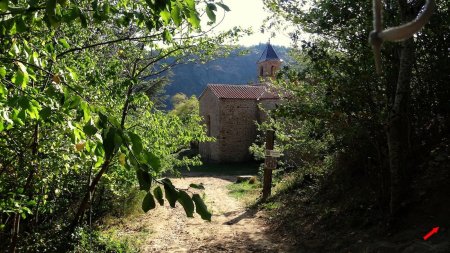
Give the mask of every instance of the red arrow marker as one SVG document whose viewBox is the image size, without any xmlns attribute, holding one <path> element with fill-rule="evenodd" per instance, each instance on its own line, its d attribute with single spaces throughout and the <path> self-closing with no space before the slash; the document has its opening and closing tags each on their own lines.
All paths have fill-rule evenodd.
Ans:
<svg viewBox="0 0 450 253">
<path fill-rule="evenodd" d="M 423 237 L 424 240 L 428 240 L 432 235 L 437 233 L 439 229 L 439 227 L 436 227 L 434 228 Z"/>
</svg>

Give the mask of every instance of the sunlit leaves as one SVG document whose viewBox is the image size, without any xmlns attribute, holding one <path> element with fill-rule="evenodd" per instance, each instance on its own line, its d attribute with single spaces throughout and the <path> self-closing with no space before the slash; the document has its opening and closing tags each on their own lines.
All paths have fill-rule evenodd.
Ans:
<svg viewBox="0 0 450 253">
<path fill-rule="evenodd" d="M 61 45 L 65 48 L 67 49 L 71 47 L 70 46 L 65 38 L 62 38 L 58 40 Z"/>
<path fill-rule="evenodd" d="M 189 14 L 188 20 L 190 24 L 191 24 L 194 29 L 199 29 L 200 27 L 200 20 L 197 14 L 193 11 L 192 10 Z"/>
<path fill-rule="evenodd" d="M 19 62 L 17 62 L 18 67 L 19 65 L 19 70 L 15 72 L 13 78 L 12 77 L 12 82 L 23 89 L 26 87 L 29 81 L 29 75 L 27 71 L 27 69 L 23 63 Z"/>
<path fill-rule="evenodd" d="M 0 77 L 3 78 L 6 76 L 6 67 L 2 66 L 0 66 Z"/>
<path fill-rule="evenodd" d="M 145 65 L 150 51 L 154 52 L 156 57 L 169 51 L 172 43 L 177 39 L 177 46 L 184 47 L 184 42 L 179 43 L 179 37 L 189 38 L 189 32 L 200 27 L 200 15 L 194 0 L 120 1 L 79 1 L 57 0 L 21 1 L 0 0 L 0 12 L 8 12 L 0 22 L 0 59 L 0 130 L 6 141 L 0 143 L 0 148 L 5 151 L 2 155 L 8 166 L 0 177 L 1 186 L 19 192 L 32 168 L 39 167 L 39 172 L 33 177 L 29 195 L 40 204 L 38 213 L 44 216 L 58 209 L 67 209 L 67 193 L 78 196 L 86 193 L 85 180 L 107 167 L 106 172 L 100 181 L 113 197 L 122 196 L 138 182 L 139 188 L 147 192 L 142 207 L 145 212 L 155 207 L 155 200 L 163 206 L 165 197 L 172 207 L 177 200 L 184 207 L 189 217 L 193 212 L 193 203 L 187 192 L 180 192 L 168 181 L 162 186 L 152 186 L 158 175 L 176 165 L 199 163 L 199 158 L 181 160 L 173 154 L 188 146 L 191 141 L 204 138 L 197 116 L 187 126 L 177 117 L 154 109 L 152 100 L 137 89 L 132 89 L 129 108 L 122 114 L 129 81 L 135 80 L 134 86 L 148 85 L 142 77 L 151 73 L 155 64 L 150 64 L 149 71 L 143 71 L 142 75 L 130 77 L 133 60 L 138 59 L 137 65 L 138 71 Z M 135 36 L 143 36 L 150 39 L 113 42 L 128 34 L 123 32 L 133 31 Z M 168 50 L 151 44 L 156 41 L 168 44 Z M 145 50 L 138 50 L 145 41 Z M 78 203 L 71 201 L 71 208 Z M 10 168 L 14 168 L 14 173 L 9 173 Z"/>
<path fill-rule="evenodd" d="M 171 20 L 171 15 L 168 11 L 164 10 L 160 13 L 160 14 L 163 21 L 165 25 L 169 24 L 170 18 Z"/>
<path fill-rule="evenodd" d="M 176 2 L 175 1 L 172 5 L 171 12 L 171 17 L 174 22 L 175 25 L 178 26 L 181 24 L 182 20 L 180 12 L 180 8 L 178 6 Z"/>
</svg>

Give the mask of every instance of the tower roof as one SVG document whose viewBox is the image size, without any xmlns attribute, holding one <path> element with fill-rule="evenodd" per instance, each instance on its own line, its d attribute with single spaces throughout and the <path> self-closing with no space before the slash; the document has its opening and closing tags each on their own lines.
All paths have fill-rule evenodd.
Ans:
<svg viewBox="0 0 450 253">
<path fill-rule="evenodd" d="M 270 43 L 268 43 L 265 49 L 259 59 L 258 62 L 261 62 L 269 60 L 280 60 L 278 56 Z"/>
</svg>

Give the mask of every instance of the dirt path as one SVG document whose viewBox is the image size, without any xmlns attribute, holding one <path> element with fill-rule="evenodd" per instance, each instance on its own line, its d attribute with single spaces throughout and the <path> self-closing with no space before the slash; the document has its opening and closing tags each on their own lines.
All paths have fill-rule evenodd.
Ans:
<svg viewBox="0 0 450 253">
<path fill-rule="evenodd" d="M 142 243 L 141 252 L 289 252 L 283 242 L 271 236 L 265 224 L 263 213 L 252 210 L 246 210 L 241 203 L 229 195 L 226 186 L 234 180 L 235 176 L 223 176 L 219 177 L 192 177 L 173 180 L 174 185 L 181 189 L 186 189 L 190 183 L 203 184 L 205 188 L 207 206 L 213 214 L 211 222 L 203 221 L 197 214 L 192 218 L 187 218 L 182 207 L 178 203 L 175 209 L 170 208 L 166 202 L 164 206 L 160 206 L 144 215 L 139 215 L 139 222 L 132 222 L 134 227 L 128 227 L 129 231 L 144 231 L 148 234 Z"/>
</svg>

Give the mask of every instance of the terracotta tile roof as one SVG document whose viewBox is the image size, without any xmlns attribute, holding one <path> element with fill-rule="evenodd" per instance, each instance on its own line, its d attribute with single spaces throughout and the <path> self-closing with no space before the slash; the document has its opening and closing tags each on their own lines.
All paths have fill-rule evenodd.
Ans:
<svg viewBox="0 0 450 253">
<path fill-rule="evenodd" d="M 241 85 L 219 84 L 208 84 L 205 90 L 210 89 L 216 97 L 220 98 L 231 99 L 254 99 L 258 100 L 263 99 L 279 99 L 279 96 L 275 93 L 269 91 L 267 87 L 262 84 L 256 85 Z M 201 97 L 204 92 L 199 96 Z"/>
</svg>

